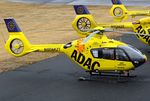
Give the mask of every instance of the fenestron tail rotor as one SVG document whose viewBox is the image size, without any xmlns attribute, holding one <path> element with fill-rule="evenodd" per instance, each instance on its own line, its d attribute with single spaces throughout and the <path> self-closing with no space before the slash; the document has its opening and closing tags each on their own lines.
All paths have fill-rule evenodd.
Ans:
<svg viewBox="0 0 150 101">
<path fill-rule="evenodd" d="M 81 17 L 77 22 L 77 26 L 80 31 L 85 32 L 87 31 L 85 30 L 89 30 L 91 27 L 91 22 L 88 18 L 84 17 Z"/>
<path fill-rule="evenodd" d="M 94 28 L 98 25 L 97 24 L 94 19 L 90 12 L 88 10 L 86 6 L 82 5 L 74 5 L 74 9 L 76 14 L 76 16 L 72 24 L 73 28 L 78 32 L 80 36 L 86 37 L 87 35 L 87 30 L 89 30 Z"/>
<path fill-rule="evenodd" d="M 24 48 L 23 42 L 22 41 L 18 39 L 15 39 L 11 41 L 10 46 L 10 50 L 15 54 L 21 54 L 23 52 Z"/>
</svg>

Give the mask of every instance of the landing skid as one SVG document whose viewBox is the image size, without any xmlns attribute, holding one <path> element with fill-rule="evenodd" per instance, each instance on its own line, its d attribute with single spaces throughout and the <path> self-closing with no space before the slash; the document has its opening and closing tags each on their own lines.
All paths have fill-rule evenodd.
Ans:
<svg viewBox="0 0 150 101">
<path fill-rule="evenodd" d="M 130 78 L 134 78 L 137 76 L 135 75 L 130 75 L 130 73 L 128 72 L 89 72 L 90 76 L 86 77 L 79 77 L 79 79 L 77 80 L 84 81 L 89 81 L 98 80 L 102 78 L 103 77 L 112 77 L 116 78 L 118 82 L 120 82 L 124 81 L 123 78 L 128 78 L 126 79 Z"/>
</svg>

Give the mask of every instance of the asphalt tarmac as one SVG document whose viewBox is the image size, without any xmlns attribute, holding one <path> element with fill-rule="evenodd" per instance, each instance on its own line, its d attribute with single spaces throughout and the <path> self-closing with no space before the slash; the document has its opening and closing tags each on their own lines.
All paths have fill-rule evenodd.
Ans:
<svg viewBox="0 0 150 101">
<path fill-rule="evenodd" d="M 150 53 L 147 53 L 148 49 L 149 49 L 148 46 L 144 45 L 133 36 L 129 35 L 121 37 L 123 38 L 120 39 L 125 42 L 129 43 L 135 46 L 146 54 L 148 58 L 148 62 L 143 65 L 135 70 L 135 71 L 131 73 L 138 76 L 135 78 L 131 78 L 123 82 L 119 83 L 116 78 L 100 78 L 99 80 L 91 81 L 78 81 L 78 77 L 83 76 L 87 76 L 87 74 L 77 65 L 70 60 L 69 61 L 68 57 L 62 54 L 56 57 L 45 60 L 16 70 L 7 72 L 0 74 L 0 101 L 149 101 L 150 99 Z"/>
</svg>

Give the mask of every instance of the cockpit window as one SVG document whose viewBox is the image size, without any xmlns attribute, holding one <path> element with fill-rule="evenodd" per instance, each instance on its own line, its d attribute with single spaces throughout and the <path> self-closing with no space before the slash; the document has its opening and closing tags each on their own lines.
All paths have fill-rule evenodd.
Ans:
<svg viewBox="0 0 150 101">
<path fill-rule="evenodd" d="M 140 59 L 142 55 L 142 53 L 137 49 L 132 46 L 128 45 L 130 46 L 119 46 L 119 48 L 123 49 L 128 55 L 132 60 L 135 59 Z"/>
<path fill-rule="evenodd" d="M 128 61 L 130 59 L 128 57 L 122 49 L 116 49 L 116 60 L 124 61 Z"/>
<path fill-rule="evenodd" d="M 135 47 L 131 45 L 128 45 L 129 47 L 135 49 L 135 51 L 136 51 L 141 54 L 142 54 L 141 51 L 140 51 Z"/>
</svg>

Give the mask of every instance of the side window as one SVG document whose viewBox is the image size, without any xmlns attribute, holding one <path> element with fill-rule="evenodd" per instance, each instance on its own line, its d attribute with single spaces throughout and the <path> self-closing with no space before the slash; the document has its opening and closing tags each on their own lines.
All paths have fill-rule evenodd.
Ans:
<svg viewBox="0 0 150 101">
<path fill-rule="evenodd" d="M 120 49 L 116 49 L 116 60 L 124 61 L 128 61 L 129 60 L 127 56 L 124 51 Z"/>
<path fill-rule="evenodd" d="M 91 51 L 94 58 L 101 58 L 105 59 L 114 60 L 115 58 L 114 49 L 105 48 L 107 49 L 103 48 L 105 49 L 99 48 L 101 49 L 94 49 Z"/>
<path fill-rule="evenodd" d="M 109 49 L 107 48 L 102 50 L 103 56 L 102 57 L 103 59 L 107 59 L 114 60 L 115 59 L 114 50 L 115 49 Z"/>
<path fill-rule="evenodd" d="M 98 58 L 98 49 L 95 49 L 91 51 L 93 56 L 93 57 Z"/>
</svg>

